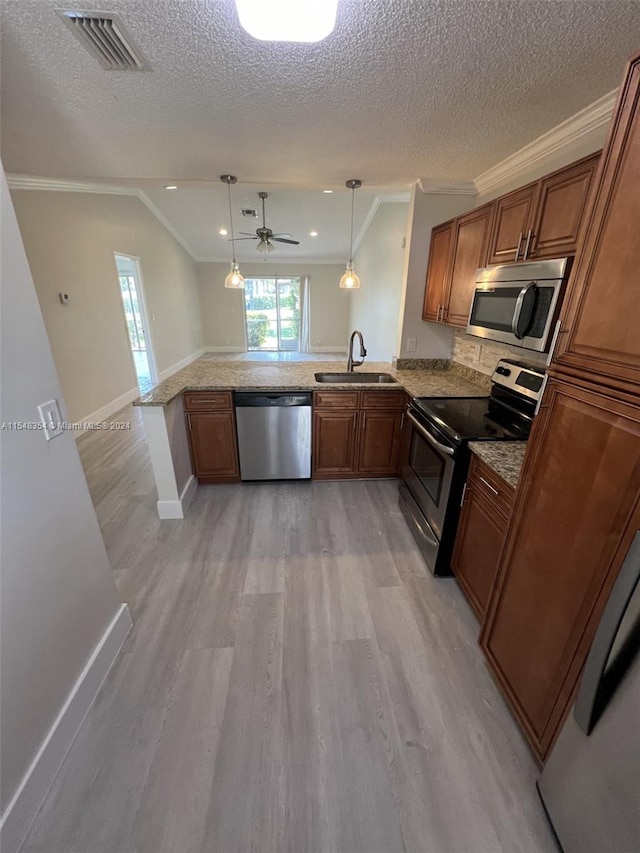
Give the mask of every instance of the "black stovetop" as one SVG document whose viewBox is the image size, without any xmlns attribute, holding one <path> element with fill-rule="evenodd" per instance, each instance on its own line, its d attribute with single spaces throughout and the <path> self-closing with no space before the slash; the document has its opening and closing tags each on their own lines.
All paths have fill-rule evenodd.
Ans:
<svg viewBox="0 0 640 853">
<path fill-rule="evenodd" d="M 516 413 L 490 397 L 471 397 L 429 398 L 415 398 L 413 405 L 425 416 L 456 443 L 477 440 L 524 440 L 528 437 L 532 419 Z"/>
</svg>

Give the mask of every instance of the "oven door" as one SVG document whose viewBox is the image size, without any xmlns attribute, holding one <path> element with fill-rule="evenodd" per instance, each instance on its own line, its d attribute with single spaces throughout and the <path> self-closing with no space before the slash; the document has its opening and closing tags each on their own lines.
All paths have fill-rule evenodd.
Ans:
<svg viewBox="0 0 640 853">
<path fill-rule="evenodd" d="M 410 408 L 407 413 L 410 429 L 408 452 L 402 471 L 402 477 L 420 509 L 436 536 L 441 540 L 453 474 L 455 447 L 448 444 L 442 434 Z"/>
</svg>

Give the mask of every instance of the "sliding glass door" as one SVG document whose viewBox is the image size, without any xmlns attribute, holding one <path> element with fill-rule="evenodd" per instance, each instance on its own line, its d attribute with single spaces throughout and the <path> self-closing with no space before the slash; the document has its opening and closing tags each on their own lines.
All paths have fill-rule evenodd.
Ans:
<svg viewBox="0 0 640 853">
<path fill-rule="evenodd" d="M 268 277 L 263 278 L 245 278 L 245 312 L 248 350 L 253 351 L 298 351 L 300 347 L 300 277 Z"/>
</svg>

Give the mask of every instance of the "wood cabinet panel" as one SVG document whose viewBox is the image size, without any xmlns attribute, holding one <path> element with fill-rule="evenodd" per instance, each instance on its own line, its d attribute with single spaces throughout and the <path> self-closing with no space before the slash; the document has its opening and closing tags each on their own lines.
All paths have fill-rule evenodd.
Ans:
<svg viewBox="0 0 640 853">
<path fill-rule="evenodd" d="M 314 391 L 314 407 L 317 409 L 339 409 L 343 410 L 352 409 L 357 409 L 359 404 L 359 391 Z"/>
<path fill-rule="evenodd" d="M 398 470 L 401 435 L 404 413 L 400 411 L 362 411 L 359 416 L 360 420 L 360 431 L 357 464 L 357 471 L 359 475 L 370 476 L 397 476 Z"/>
<path fill-rule="evenodd" d="M 406 403 L 406 395 L 404 391 L 361 391 L 361 409 L 382 409 L 386 410 L 397 409 L 404 410 Z"/>
<path fill-rule="evenodd" d="M 313 443 L 313 476 L 317 478 L 355 475 L 356 467 L 356 445 L 358 413 L 354 411 L 314 411 Z"/>
<path fill-rule="evenodd" d="M 554 174 L 542 179 L 527 260 L 562 257 L 575 254 L 580 226 L 583 221 L 590 188 L 600 159 L 600 152 Z"/>
<path fill-rule="evenodd" d="M 195 475 L 201 478 L 220 479 L 239 479 L 239 469 L 234 416 L 233 412 L 192 412 L 187 415 L 187 419 L 193 468 Z"/>
<path fill-rule="evenodd" d="M 223 391 L 223 392 L 200 391 L 196 392 L 184 392 L 184 408 L 188 411 L 203 411 L 222 410 L 229 411 L 233 409 L 233 399 L 232 392 Z"/>
<path fill-rule="evenodd" d="M 495 206 L 493 202 L 488 205 L 484 205 L 457 219 L 454 234 L 454 245 L 450 276 L 447 288 L 443 318 L 445 323 L 466 328 L 477 277 L 477 269 L 486 265 L 489 241 Z"/>
<path fill-rule="evenodd" d="M 428 321 L 437 322 L 443 310 L 447 285 L 449 277 L 454 226 L 454 222 L 452 221 L 438 226 L 432 230 L 422 318 Z"/>
<path fill-rule="evenodd" d="M 560 336 L 553 364 L 618 389 L 636 394 L 640 389 L 640 240 L 638 236 L 640 220 L 640 56 L 629 64 L 627 77 L 620 91 L 617 109 L 603 157 L 598 188 L 592 195 L 586 224 L 570 282 L 562 323 L 565 333 Z"/>
<path fill-rule="evenodd" d="M 513 263 L 522 257 L 527 233 L 532 226 L 537 201 L 539 185 L 535 183 L 527 186 L 497 199 L 495 203 L 495 215 L 488 256 L 487 264 Z"/>
<path fill-rule="evenodd" d="M 545 393 L 543 405 L 533 427 L 514 514 L 501 560 L 499 577 L 481 637 L 481 646 L 538 756 L 543 760 L 568 709 L 608 591 L 614 579 L 615 557 L 621 537 L 640 494 L 640 409 L 596 391 L 551 379 Z"/>
</svg>

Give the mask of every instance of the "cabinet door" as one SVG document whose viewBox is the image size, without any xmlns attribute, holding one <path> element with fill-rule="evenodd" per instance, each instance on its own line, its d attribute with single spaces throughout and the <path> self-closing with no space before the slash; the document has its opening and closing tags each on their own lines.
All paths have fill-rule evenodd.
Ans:
<svg viewBox="0 0 640 853">
<path fill-rule="evenodd" d="M 445 300 L 444 321 L 448 324 L 465 327 L 466 329 L 477 276 L 477 269 L 486 265 L 489 240 L 495 204 L 491 202 L 457 219 L 454 234 L 454 246 L 451 273 Z"/>
<path fill-rule="evenodd" d="M 444 304 L 445 293 L 450 267 L 452 242 L 454 223 L 449 222 L 437 227 L 432 230 L 423 309 L 423 319 L 435 322 L 439 320 Z"/>
<path fill-rule="evenodd" d="M 554 363 L 611 386 L 637 394 L 640 387 L 640 243 L 639 234 L 640 212 L 640 55 L 630 65 L 620 95 L 603 158 L 597 190 L 591 194 L 590 208 L 571 279 L 562 325 L 564 332 L 559 338 Z"/>
<path fill-rule="evenodd" d="M 369 476 L 396 476 L 398 472 L 400 443 L 404 414 L 400 411 L 362 411 L 360 415 L 360 435 L 357 468 L 358 474 Z"/>
<path fill-rule="evenodd" d="M 351 475 L 355 475 L 357 425 L 358 415 L 357 411 L 314 411 L 313 447 L 313 476 L 320 479 L 341 478 Z"/>
<path fill-rule="evenodd" d="M 600 158 L 598 154 L 543 179 L 540 183 L 540 192 L 536 215 L 526 260 L 563 257 L 575 253 L 580 225 L 583 220 L 589 191 Z"/>
<path fill-rule="evenodd" d="M 194 472 L 198 477 L 207 478 L 233 479 L 239 477 L 239 469 L 233 412 L 220 413 L 216 412 L 191 412 L 187 419 L 189 432 L 192 460 Z"/>
<path fill-rule="evenodd" d="M 481 646 L 538 756 L 543 760 L 567 711 L 615 573 L 615 556 L 625 527 L 640 493 L 640 409 L 587 389 L 553 380 L 549 381 L 542 408 L 534 424 L 515 507 L 499 569 L 499 577 L 481 637 Z"/>
<path fill-rule="evenodd" d="M 491 499 L 482 485 L 471 471 L 467 485 L 451 563 L 454 574 L 479 618 L 483 620 L 497 575 L 500 557 L 506 534 L 508 517 Z"/>
<path fill-rule="evenodd" d="M 535 183 L 497 199 L 495 203 L 495 216 L 488 257 L 488 264 L 512 263 L 522 259 L 527 233 L 532 226 L 539 184 Z"/>
</svg>

